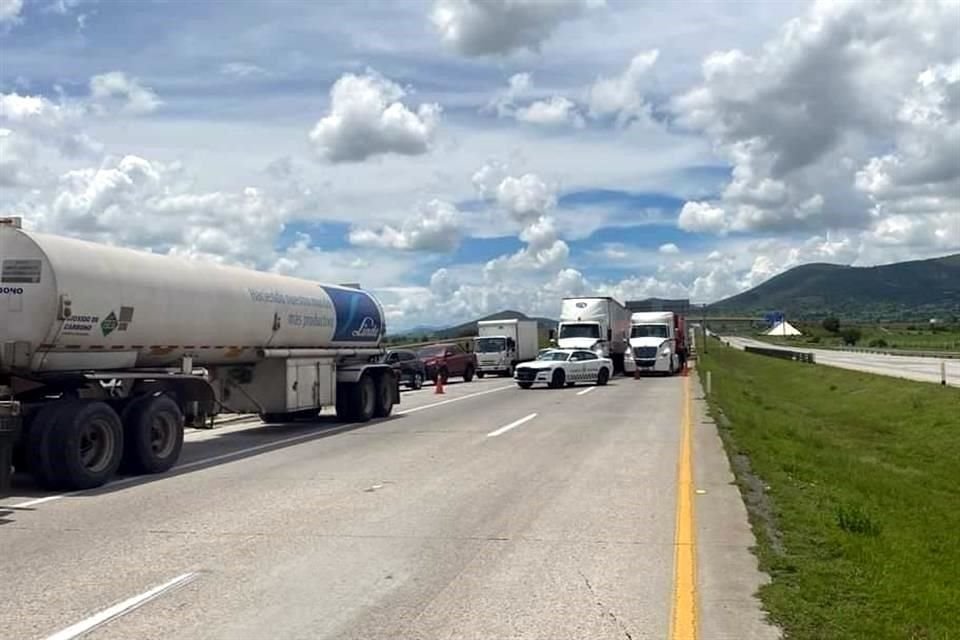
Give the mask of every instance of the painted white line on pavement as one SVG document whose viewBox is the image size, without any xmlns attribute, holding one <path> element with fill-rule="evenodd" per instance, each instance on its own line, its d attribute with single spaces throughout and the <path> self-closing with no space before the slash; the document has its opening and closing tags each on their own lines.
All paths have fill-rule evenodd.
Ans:
<svg viewBox="0 0 960 640">
<path fill-rule="evenodd" d="M 318 434 L 329 435 L 353 428 L 357 425 L 351 423 L 319 431 L 312 431 L 246 448 L 233 451 L 175 466 L 171 471 L 173 476 L 180 471 L 234 457 L 239 457 L 262 450 L 297 442 L 317 438 Z M 451 399 L 431 404 L 394 412 L 393 415 L 403 415 L 447 404 L 512 388 L 512 386 L 504 386 Z M 26 508 L 61 499 L 82 492 L 70 492 L 66 493 L 42 497 L 11 505 L 12 509 Z M 113 488 L 136 482 L 143 482 L 143 476 L 132 476 L 125 478 L 111 481 L 107 486 Z M 377 420 L 370 423 L 382 422 Z"/>
<path fill-rule="evenodd" d="M 132 597 L 91 616 L 86 619 L 49 636 L 45 640 L 72 640 L 88 633 L 92 630 L 132 611 L 166 593 L 192 582 L 199 574 L 195 572 L 191 572 L 179 576 L 169 581 L 138 595 Z"/>
<path fill-rule="evenodd" d="M 470 398 L 476 397 L 500 391 L 513 388 L 513 385 L 510 385 L 470 394 L 426 405 L 404 410 L 402 409 L 399 411 L 393 413 L 400 415 L 405 415 L 423 410 L 456 402 Z"/>
<path fill-rule="evenodd" d="M 576 393 L 578 394 L 575 395 L 581 396 L 586 394 L 592 391 L 596 388 L 595 386 L 591 386 Z"/>
<path fill-rule="evenodd" d="M 10 508 L 26 508 L 52 501 L 65 497 L 66 494 L 59 494 L 55 495 L 38 498 L 15 504 Z"/>
<path fill-rule="evenodd" d="M 507 432 L 537 417 L 538 413 L 532 413 L 498 429 L 487 434 L 487 437 L 495 437 Z"/>
</svg>

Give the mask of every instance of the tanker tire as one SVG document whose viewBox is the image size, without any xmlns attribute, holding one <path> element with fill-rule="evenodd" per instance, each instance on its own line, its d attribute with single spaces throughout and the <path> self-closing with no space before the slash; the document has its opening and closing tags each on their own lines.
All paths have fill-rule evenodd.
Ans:
<svg viewBox="0 0 960 640">
<path fill-rule="evenodd" d="M 31 421 L 27 434 L 25 449 L 26 464 L 35 481 L 43 489 L 57 489 L 60 485 L 59 475 L 55 472 L 51 459 L 51 435 L 61 421 L 59 417 L 62 412 L 74 403 L 67 401 L 57 401 L 41 408 Z"/>
<path fill-rule="evenodd" d="M 373 379 L 370 375 L 363 375 L 357 383 L 352 385 L 348 390 L 349 400 L 348 404 L 351 404 L 351 411 L 352 421 L 357 422 L 367 422 L 375 416 L 377 400 L 376 393 L 376 385 Z"/>
<path fill-rule="evenodd" d="M 132 404 L 124 419 L 124 443 L 123 466 L 133 474 L 153 474 L 167 471 L 176 464 L 182 448 L 184 433 L 184 418 L 179 406 L 173 399 L 165 395 L 149 397 Z"/>
<path fill-rule="evenodd" d="M 396 382 L 392 372 L 386 372 L 376 380 L 376 400 L 374 412 L 374 416 L 380 418 L 388 417 L 391 413 L 394 405 L 394 389 Z"/>
<path fill-rule="evenodd" d="M 78 401 L 70 404 L 60 415 L 56 429 L 51 432 L 49 442 L 51 467 L 57 476 L 58 488 L 73 490 L 89 489 L 101 486 L 110 480 L 116 472 L 123 456 L 123 431 L 120 417 L 108 404 L 97 401 Z"/>
</svg>

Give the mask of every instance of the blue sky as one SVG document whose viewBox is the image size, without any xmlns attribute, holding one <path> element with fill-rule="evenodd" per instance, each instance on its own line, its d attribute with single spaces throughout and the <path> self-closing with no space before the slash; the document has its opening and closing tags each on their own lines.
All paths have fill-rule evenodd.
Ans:
<svg viewBox="0 0 960 640">
<path fill-rule="evenodd" d="M 0 0 L 0 214 L 22 215 L 32 228 L 326 281 L 360 281 L 378 293 L 396 327 L 459 321 L 506 307 L 550 315 L 562 296 L 590 292 L 626 298 L 673 295 L 708 301 L 734 294 L 799 263 L 819 261 L 868 264 L 960 251 L 958 87 L 960 48 L 947 25 L 960 21 L 960 6 L 953 0 L 916 3 L 696 2 L 434 0 L 354 2 L 194 2 L 63 0 Z M 882 51 L 875 60 L 857 52 Z"/>
</svg>

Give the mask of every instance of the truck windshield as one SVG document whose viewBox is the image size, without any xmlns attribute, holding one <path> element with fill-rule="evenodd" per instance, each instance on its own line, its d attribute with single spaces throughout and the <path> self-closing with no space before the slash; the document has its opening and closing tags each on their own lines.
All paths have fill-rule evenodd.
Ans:
<svg viewBox="0 0 960 640">
<path fill-rule="evenodd" d="M 600 334 L 599 326 L 596 324 L 567 324 L 565 323 L 561 325 L 558 338 L 562 339 L 567 338 L 587 338 L 600 339 Z"/>
<path fill-rule="evenodd" d="M 667 325 L 657 324 L 650 324 L 646 325 L 634 325 L 631 329 L 631 338 L 644 337 L 650 337 L 665 338 L 669 337 L 669 331 Z"/>
<path fill-rule="evenodd" d="M 476 341 L 475 351 L 481 353 L 486 353 L 501 352 L 506 350 L 506 339 L 502 337 L 491 337 L 487 338 L 478 338 Z"/>
</svg>

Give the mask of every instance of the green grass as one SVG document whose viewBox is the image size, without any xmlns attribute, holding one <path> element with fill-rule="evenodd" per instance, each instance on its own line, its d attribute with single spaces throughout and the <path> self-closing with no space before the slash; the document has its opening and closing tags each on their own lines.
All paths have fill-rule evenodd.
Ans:
<svg viewBox="0 0 960 640">
<path fill-rule="evenodd" d="M 943 640 L 960 638 L 960 390 L 747 354 L 724 347 L 714 340 L 699 365 L 700 371 L 712 371 L 711 411 L 724 414 L 718 423 L 748 505 L 757 539 L 761 566 L 773 579 L 759 591 L 766 609 L 792 640 Z"/>
</svg>

